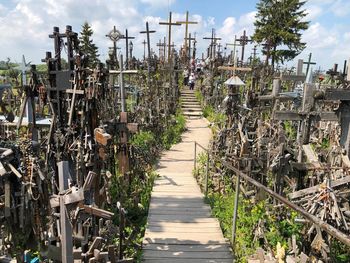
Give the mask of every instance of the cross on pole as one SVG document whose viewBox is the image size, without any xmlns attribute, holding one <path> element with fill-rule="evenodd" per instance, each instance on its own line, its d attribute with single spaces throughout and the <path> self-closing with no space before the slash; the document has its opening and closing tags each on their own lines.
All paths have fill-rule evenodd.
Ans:
<svg viewBox="0 0 350 263">
<path fill-rule="evenodd" d="M 316 65 L 316 62 L 311 62 L 312 54 L 313 53 L 309 53 L 308 61 L 306 62 L 304 62 L 302 63 L 307 65 L 306 74 L 307 77 L 310 67 L 310 65 Z"/>
<path fill-rule="evenodd" d="M 147 43 L 145 39 L 142 43 L 144 46 L 144 54 L 143 57 L 145 61 L 146 48 L 146 45 Z"/>
<path fill-rule="evenodd" d="M 253 42 L 253 40 L 249 39 L 248 38 L 246 34 L 246 30 L 244 30 L 243 35 L 237 40 L 240 44 L 242 48 L 241 60 L 241 64 L 243 64 L 244 60 L 244 53 L 245 47 L 249 42 Z"/>
<path fill-rule="evenodd" d="M 216 29 L 212 28 L 212 36 L 210 37 L 204 37 L 203 39 L 207 40 L 211 40 L 210 47 L 210 58 L 214 57 L 212 56 L 213 54 L 213 48 L 216 43 L 217 40 L 221 40 L 221 38 L 220 37 L 216 37 L 215 34 L 215 30 Z M 215 57 L 215 54 L 214 55 Z"/>
<path fill-rule="evenodd" d="M 157 47 L 159 47 L 159 58 L 163 57 L 164 60 L 165 58 L 164 59 L 164 54 L 165 46 L 166 44 L 161 42 L 161 40 L 159 40 L 158 44 L 157 42 Z"/>
<path fill-rule="evenodd" d="M 129 69 L 129 65 L 128 52 L 129 39 L 135 39 L 135 37 L 132 37 L 128 36 L 128 31 L 126 28 L 125 32 L 125 36 L 121 36 L 121 39 L 125 39 L 126 41 L 126 68 Z"/>
<path fill-rule="evenodd" d="M 171 58 L 171 27 L 174 26 L 181 26 L 181 24 L 176 22 L 177 23 L 172 23 L 172 12 L 169 12 L 169 18 L 168 22 L 159 22 L 160 25 L 168 25 L 168 62 L 170 62 Z"/>
<path fill-rule="evenodd" d="M 187 52 L 186 51 L 186 56 L 187 54 L 189 58 L 189 61 L 191 61 L 191 41 L 196 41 L 196 38 L 192 38 L 191 35 L 191 33 L 189 33 L 189 37 L 186 37 L 185 39 L 187 43 L 188 40 L 189 44 L 188 47 L 189 47 L 188 51 L 188 55 Z"/>
<path fill-rule="evenodd" d="M 189 13 L 187 10 L 186 15 L 186 20 L 184 21 L 178 21 L 175 23 L 184 24 L 185 24 L 185 39 L 184 37 L 185 43 L 184 47 L 185 51 L 186 56 L 187 54 L 187 48 L 188 32 L 188 25 L 191 24 L 198 24 L 198 22 L 194 21 L 189 21 Z"/>
<path fill-rule="evenodd" d="M 117 64 L 118 60 L 117 59 L 117 44 L 116 46 L 117 41 L 119 41 L 123 36 L 118 29 L 117 31 L 115 25 L 113 28 L 106 36 L 107 37 L 113 42 L 113 58 L 115 63 Z"/>
<path fill-rule="evenodd" d="M 147 76 L 148 87 L 150 87 L 150 68 L 151 56 L 150 39 L 150 33 L 154 33 L 157 31 L 153 30 L 149 30 L 149 25 L 147 21 L 146 23 L 146 31 L 142 31 L 139 33 L 143 34 L 147 34 L 147 38 L 148 54 L 148 78 Z"/>
<path fill-rule="evenodd" d="M 237 44 L 237 38 L 235 34 L 234 39 L 234 43 L 226 43 L 226 47 L 229 46 L 234 46 L 233 52 L 231 54 L 231 64 L 232 62 L 232 58 L 235 58 L 236 54 L 236 47 L 238 46 L 242 46 L 239 44 Z M 233 62 L 234 64 L 234 61 Z"/>
</svg>

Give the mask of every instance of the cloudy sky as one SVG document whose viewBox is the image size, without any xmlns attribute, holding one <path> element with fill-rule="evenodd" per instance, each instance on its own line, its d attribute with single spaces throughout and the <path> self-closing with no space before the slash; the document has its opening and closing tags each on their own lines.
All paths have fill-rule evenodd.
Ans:
<svg viewBox="0 0 350 263">
<path fill-rule="evenodd" d="M 208 41 L 201 38 L 210 35 L 211 29 L 215 28 L 218 36 L 222 37 L 221 44 L 232 43 L 234 35 L 240 36 L 245 29 L 250 36 L 254 30 L 253 22 L 254 20 L 257 0 L 117 0 L 0 0 L 0 60 L 5 60 L 8 56 L 14 61 L 19 62 L 23 53 L 31 62 L 38 63 L 45 56 L 45 52 L 53 50 L 53 42 L 47 37 L 52 31 L 53 26 L 58 26 L 63 30 L 66 25 L 72 25 L 74 31 L 79 32 L 84 21 L 89 21 L 94 31 L 94 41 L 97 45 L 102 59 L 106 58 L 111 42 L 104 36 L 115 26 L 123 33 L 127 27 L 130 36 L 135 36 L 134 45 L 134 54 L 142 57 L 144 35 L 139 34 L 139 31 L 144 30 L 146 21 L 150 22 L 150 28 L 158 32 L 151 37 L 152 47 L 157 50 L 156 43 L 166 35 L 166 26 L 158 26 L 158 22 L 167 20 L 169 11 L 173 11 L 173 21 L 184 20 L 186 10 L 190 11 L 190 20 L 198 21 L 198 25 L 190 25 L 189 29 L 192 34 L 196 33 L 198 41 L 198 49 L 200 53 L 205 50 Z M 306 59 L 309 53 L 313 52 L 313 60 L 324 69 L 330 68 L 334 62 L 342 65 L 344 60 L 350 58 L 350 0 L 308 0 L 305 8 L 308 13 L 307 19 L 311 21 L 310 28 L 304 33 L 303 38 L 307 43 L 307 48 L 299 57 Z M 177 48 L 183 43 L 185 26 L 174 28 L 173 38 Z M 117 44 L 124 48 L 125 40 Z M 250 55 L 251 47 L 248 47 L 246 55 Z"/>
</svg>

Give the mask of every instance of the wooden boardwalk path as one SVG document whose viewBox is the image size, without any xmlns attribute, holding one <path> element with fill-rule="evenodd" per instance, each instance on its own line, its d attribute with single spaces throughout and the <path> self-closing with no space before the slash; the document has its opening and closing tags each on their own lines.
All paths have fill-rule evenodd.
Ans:
<svg viewBox="0 0 350 263">
<path fill-rule="evenodd" d="M 192 174 L 194 149 L 194 140 L 206 147 L 211 136 L 211 132 L 205 120 L 199 117 L 198 111 L 198 105 L 194 105 L 194 110 L 191 110 L 190 104 L 186 103 L 186 111 L 189 117 L 197 116 L 187 120 L 187 125 L 188 131 L 184 132 L 182 142 L 174 146 L 163 154 L 159 164 L 158 172 L 160 177 L 156 180 L 152 195 L 148 219 L 148 226 L 146 230 L 143 245 L 143 262 L 192 263 L 232 263 L 232 257 L 229 243 L 224 238 L 217 219 L 213 218 L 211 215 L 210 207 L 204 203 L 204 197 L 199 188 Z M 185 102 L 190 101 L 194 104 L 192 91 L 184 91 Z"/>
</svg>

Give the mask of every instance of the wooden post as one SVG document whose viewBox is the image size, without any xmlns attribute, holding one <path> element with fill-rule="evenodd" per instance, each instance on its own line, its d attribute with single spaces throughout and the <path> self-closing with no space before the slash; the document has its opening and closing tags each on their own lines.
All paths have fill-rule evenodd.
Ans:
<svg viewBox="0 0 350 263">
<path fill-rule="evenodd" d="M 234 208 L 232 224 L 232 242 L 233 254 L 233 258 L 235 258 L 235 250 L 236 230 L 237 221 L 238 207 L 239 195 L 240 177 L 240 173 L 236 173 L 236 180 L 235 193 Z"/>
<path fill-rule="evenodd" d="M 206 170 L 205 185 L 205 195 L 207 198 L 208 192 L 208 185 L 209 169 L 209 151 L 207 151 L 207 155 Z"/>
<path fill-rule="evenodd" d="M 60 239 L 61 243 L 62 263 L 73 263 L 73 250 L 72 233 L 72 229 L 71 224 L 68 217 L 64 200 L 64 194 L 65 190 L 69 189 L 68 181 L 69 177 L 69 165 L 68 161 L 62 161 L 57 163 L 58 171 L 59 182 L 60 198 L 60 217 L 61 235 Z"/>
</svg>

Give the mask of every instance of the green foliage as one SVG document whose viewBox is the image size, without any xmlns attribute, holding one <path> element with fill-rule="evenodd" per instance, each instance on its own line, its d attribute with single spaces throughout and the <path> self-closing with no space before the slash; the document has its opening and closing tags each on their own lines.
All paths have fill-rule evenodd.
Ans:
<svg viewBox="0 0 350 263">
<path fill-rule="evenodd" d="M 173 121 L 168 126 L 161 137 L 161 141 L 162 145 L 165 149 L 170 149 L 171 146 L 181 141 L 181 135 L 184 130 L 185 132 L 186 121 L 185 116 L 184 118 L 183 114 L 178 112 L 175 116 Z"/>
<path fill-rule="evenodd" d="M 157 141 L 154 134 L 150 131 L 140 131 L 139 133 L 135 134 L 132 138 L 130 144 L 139 149 L 146 155 L 148 155 L 152 153 L 152 149 L 156 147 L 157 147 Z"/>
<path fill-rule="evenodd" d="M 93 31 L 91 27 L 88 23 L 89 22 L 85 22 L 82 26 L 81 36 L 79 37 L 80 43 L 80 49 L 84 54 L 88 56 L 87 66 L 92 68 L 96 66 L 99 62 L 98 56 L 99 58 L 98 50 L 97 46 L 94 44 L 92 39 L 91 38 L 93 34 Z"/>
<path fill-rule="evenodd" d="M 212 106 L 210 105 L 206 105 L 203 109 L 203 116 L 208 119 L 209 122 L 214 123 L 215 126 L 222 127 L 225 125 L 227 117 L 224 113 L 216 112 Z"/>
<path fill-rule="evenodd" d="M 338 241 L 334 239 L 333 239 L 331 243 L 330 250 L 330 254 L 331 260 L 332 262 L 341 263 L 345 263 L 350 262 L 350 252 L 347 246 Z"/>
<path fill-rule="evenodd" d="M 302 228 L 302 225 L 294 223 L 294 220 L 297 214 L 287 209 L 281 213 L 281 211 L 274 211 L 274 208 L 269 204 L 269 200 L 266 200 L 256 203 L 240 196 L 238 210 L 238 217 L 236 231 L 236 238 L 235 249 L 239 262 L 246 262 L 246 257 L 253 254 L 257 248 L 264 244 L 259 238 L 260 237 L 255 237 L 255 231 L 258 226 L 262 228 L 268 244 L 263 245 L 276 249 L 278 241 L 283 247 L 288 247 L 288 239 L 295 235 L 300 242 L 300 232 Z M 211 193 L 208 198 L 208 201 L 212 208 L 212 213 L 219 219 L 224 235 L 228 238 L 232 240 L 232 221 L 234 206 L 234 191 L 228 191 L 226 195 L 224 195 L 217 193 Z M 279 214 L 284 216 L 276 217 Z"/>
<path fill-rule="evenodd" d="M 286 134 L 290 140 L 295 140 L 297 136 L 297 132 L 295 127 L 293 127 L 293 123 L 290 121 L 284 121 L 284 129 L 286 133 Z"/>
<path fill-rule="evenodd" d="M 303 20 L 307 14 L 305 10 L 301 10 L 306 1 L 294 0 L 282 0 L 278 1 L 272 0 L 261 0 L 257 5 L 257 13 L 255 23 L 255 32 L 252 39 L 258 43 L 267 43 L 270 47 L 270 49 L 264 47 L 264 54 L 272 58 L 272 66 L 276 62 L 282 62 L 290 60 L 294 58 L 304 50 L 307 45 L 301 41 L 301 32 L 307 29 L 310 23 Z M 278 50 L 277 47 L 281 47 Z"/>
</svg>

